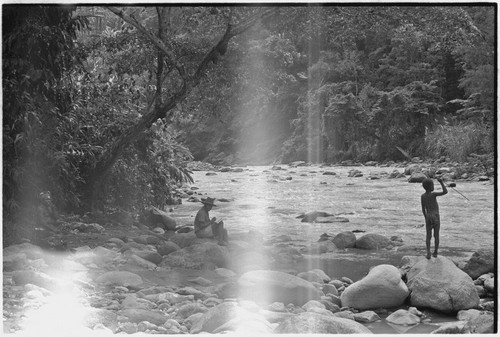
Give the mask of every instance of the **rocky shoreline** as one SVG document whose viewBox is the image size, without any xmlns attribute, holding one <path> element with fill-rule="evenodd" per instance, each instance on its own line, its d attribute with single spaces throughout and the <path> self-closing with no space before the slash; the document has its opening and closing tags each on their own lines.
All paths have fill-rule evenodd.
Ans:
<svg viewBox="0 0 500 337">
<path fill-rule="evenodd" d="M 296 246 L 289 235 L 267 236 L 255 230 L 231 234 L 229 246 L 221 246 L 209 239 L 197 239 L 188 226 L 178 227 L 168 213 L 155 210 L 154 216 L 140 223 L 123 214 L 99 221 L 88 219 L 66 219 L 60 229 L 66 234 L 47 238 L 50 249 L 26 242 L 3 248 L 4 333 L 58 333 L 125 334 L 272 333 L 371 333 L 377 330 L 376 325 L 382 322 L 397 332 L 416 332 L 449 333 L 491 333 L 496 331 L 495 312 L 495 257 L 493 251 L 479 250 L 460 263 L 443 255 L 428 261 L 414 250 L 405 249 L 402 238 L 358 231 L 344 231 L 335 235 L 323 234 L 314 242 Z M 350 253 L 353 266 L 369 258 L 360 252 L 397 252 L 402 257 L 399 265 L 377 262 L 366 276 L 354 281 L 344 275 L 329 275 L 327 268 L 309 267 L 305 260 Z M 418 162 L 401 164 L 402 172 L 364 177 L 370 179 L 409 177 L 409 181 L 423 175 L 448 174 L 447 180 L 460 179 L 482 180 L 481 176 L 457 176 L 459 170 L 447 169 L 443 166 L 429 172 L 429 166 Z M 346 219 L 328 213 L 316 211 L 300 214 L 301 222 L 342 222 Z M 242 172 L 243 168 L 215 167 L 195 162 L 191 168 L 214 172 Z M 179 189 L 177 198 L 197 202 L 197 191 L 186 187 Z M 453 322 L 436 321 L 429 310 L 453 317 Z M 363 172 L 354 169 L 348 172 L 350 177 L 363 177 Z M 269 169 L 280 172 L 280 165 Z"/>
<path fill-rule="evenodd" d="M 125 235 L 109 239 L 105 245 L 92 248 L 84 246 L 73 249 L 70 254 L 51 253 L 29 243 L 14 245 L 4 249 L 4 333 L 30 331 L 34 313 L 41 312 L 64 290 L 81 310 L 79 320 L 71 326 L 71 332 L 174 334 L 220 333 L 370 333 L 370 324 L 383 320 L 391 325 L 406 329 L 415 328 L 420 324 L 433 324 L 432 319 L 423 314 L 422 309 L 427 308 L 456 315 L 456 322 L 437 325 L 433 333 L 487 333 L 494 331 L 494 269 L 492 253 L 478 252 L 460 269 L 446 257 L 427 259 L 415 256 L 403 257 L 400 268 L 383 264 L 374 267 L 367 276 L 355 283 L 347 277 L 332 279 L 323 270 L 315 269 L 299 273 L 292 269 L 286 269 L 301 253 L 291 251 L 284 241 L 270 242 L 254 230 L 231 241 L 229 247 L 221 246 L 209 239 L 197 239 L 193 233 L 165 232 L 166 241 L 149 234 L 132 237 Z M 350 234 L 346 233 L 329 238 L 320 238 L 318 245 L 333 247 L 351 245 Z M 189 277 L 171 283 L 168 277 L 180 271 L 190 271 Z M 48 317 L 45 328 L 55 333 L 64 327 L 51 324 Z M 321 248 L 311 253 L 321 254 Z"/>
</svg>

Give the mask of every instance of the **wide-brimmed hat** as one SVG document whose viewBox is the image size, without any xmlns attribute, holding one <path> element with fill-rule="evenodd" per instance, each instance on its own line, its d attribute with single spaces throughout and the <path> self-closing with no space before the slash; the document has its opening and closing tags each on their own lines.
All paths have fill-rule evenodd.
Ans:
<svg viewBox="0 0 500 337">
<path fill-rule="evenodd" d="M 215 198 L 206 197 L 208 198 L 203 198 L 201 199 L 201 203 L 208 205 L 215 206 L 217 205 L 214 204 Z"/>
</svg>

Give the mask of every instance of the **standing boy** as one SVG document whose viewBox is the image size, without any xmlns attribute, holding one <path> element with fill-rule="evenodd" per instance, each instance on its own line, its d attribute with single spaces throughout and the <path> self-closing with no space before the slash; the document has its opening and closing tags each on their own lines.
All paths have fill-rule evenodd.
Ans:
<svg viewBox="0 0 500 337">
<path fill-rule="evenodd" d="M 431 256 L 430 243 L 432 235 L 432 230 L 434 229 L 435 250 L 432 256 L 437 257 L 438 253 L 439 241 L 440 219 L 439 208 L 437 201 L 437 196 L 441 196 L 448 193 L 447 189 L 443 182 L 440 178 L 437 179 L 442 188 L 442 192 L 434 192 L 434 182 L 428 178 L 421 183 L 426 192 L 421 197 L 422 210 L 426 223 L 426 245 L 427 253 L 426 258 L 430 260 Z"/>
</svg>

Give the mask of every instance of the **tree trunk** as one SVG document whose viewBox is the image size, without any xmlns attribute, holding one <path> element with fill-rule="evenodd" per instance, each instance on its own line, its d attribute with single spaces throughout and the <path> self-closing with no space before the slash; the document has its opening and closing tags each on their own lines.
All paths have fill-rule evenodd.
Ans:
<svg viewBox="0 0 500 337">
<path fill-rule="evenodd" d="M 106 178 L 117 159 L 121 156 L 123 152 L 129 145 L 140 137 L 145 130 L 149 129 L 154 122 L 161 118 L 165 118 L 172 109 L 185 99 L 192 89 L 197 86 L 205 75 L 211 61 L 216 62 L 218 57 L 224 54 L 230 39 L 246 31 L 262 19 L 271 17 L 275 12 L 275 8 L 270 8 L 260 11 L 248 19 L 236 25 L 229 23 L 225 33 L 219 41 L 206 55 L 199 65 L 194 75 L 190 78 L 185 74 L 183 65 L 174 60 L 172 54 L 160 38 L 150 33 L 136 20 L 117 8 L 108 7 L 108 9 L 124 20 L 128 23 L 133 25 L 140 31 L 153 43 L 157 46 L 158 50 L 162 52 L 167 61 L 175 65 L 183 81 L 182 87 L 165 101 L 158 95 L 162 92 L 158 90 L 154 100 L 150 105 L 149 111 L 133 125 L 126 130 L 115 140 L 113 144 L 106 149 L 99 158 L 95 166 L 89 173 L 86 180 L 84 189 L 85 193 L 84 198 L 84 203 L 85 211 L 94 211 L 99 191 L 105 183 Z"/>
</svg>

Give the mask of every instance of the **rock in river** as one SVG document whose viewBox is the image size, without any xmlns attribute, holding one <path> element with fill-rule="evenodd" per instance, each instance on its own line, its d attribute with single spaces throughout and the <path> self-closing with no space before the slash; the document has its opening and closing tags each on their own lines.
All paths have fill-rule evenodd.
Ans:
<svg viewBox="0 0 500 337">
<path fill-rule="evenodd" d="M 475 252 L 467 263 L 463 269 L 472 279 L 476 279 L 480 276 L 489 272 L 493 272 L 495 268 L 494 266 L 495 256 L 493 250 L 480 250 L 482 251 Z"/>
<path fill-rule="evenodd" d="M 378 234 L 366 234 L 357 240 L 355 244 L 356 248 L 370 250 L 376 250 L 385 248 L 391 243 L 390 239 L 382 235 Z"/>
<path fill-rule="evenodd" d="M 419 307 L 426 307 L 445 312 L 455 312 L 461 310 L 476 308 L 479 304 L 479 298 L 473 282 L 469 275 L 458 268 L 452 261 L 442 255 L 429 260 L 425 259 L 415 264 L 407 273 L 408 287 L 411 292 L 411 305 Z"/>
<path fill-rule="evenodd" d="M 347 287 L 342 294 L 340 298 L 343 306 L 359 309 L 388 308 L 396 307 L 402 305 L 409 294 L 408 289 L 401 277 L 400 271 L 395 267 L 391 265 L 378 265 L 370 270 L 367 276 Z"/>
</svg>

